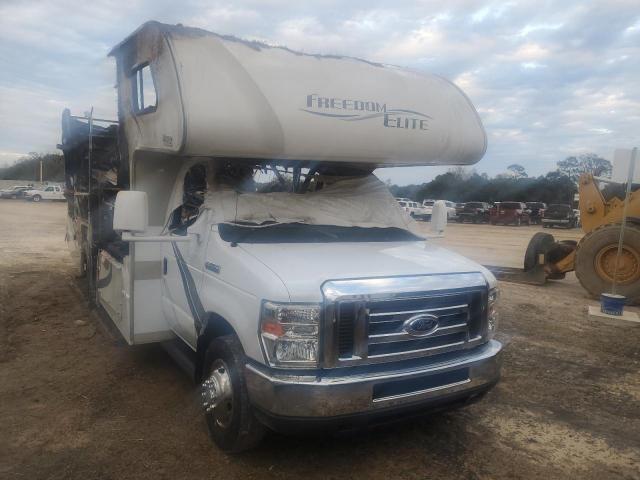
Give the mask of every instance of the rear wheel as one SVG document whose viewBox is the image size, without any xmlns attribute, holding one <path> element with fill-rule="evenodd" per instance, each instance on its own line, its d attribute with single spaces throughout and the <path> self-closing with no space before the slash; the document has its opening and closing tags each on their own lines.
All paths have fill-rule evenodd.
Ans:
<svg viewBox="0 0 640 480">
<path fill-rule="evenodd" d="M 42 199 L 43 198 L 39 195 L 34 195 L 32 198 L 33 201 L 36 202 L 40 202 Z"/>
<path fill-rule="evenodd" d="M 617 250 L 620 230 L 620 224 L 610 224 L 601 227 L 589 233 L 579 242 L 576 252 L 575 271 L 577 277 L 584 288 L 593 296 L 598 296 L 602 293 L 610 291 L 615 277 L 617 277 L 617 293 L 626 296 L 629 302 L 634 304 L 640 302 L 640 228 L 634 225 L 627 225 L 625 230 L 623 247 L 616 271 Z"/>
<path fill-rule="evenodd" d="M 249 449 L 257 445 L 264 435 L 266 429 L 257 419 L 250 404 L 242 369 L 246 362 L 243 350 L 238 338 L 234 335 L 225 335 L 212 340 L 206 352 L 203 371 L 202 397 L 206 420 L 211 438 L 225 452 L 238 453 Z"/>
</svg>

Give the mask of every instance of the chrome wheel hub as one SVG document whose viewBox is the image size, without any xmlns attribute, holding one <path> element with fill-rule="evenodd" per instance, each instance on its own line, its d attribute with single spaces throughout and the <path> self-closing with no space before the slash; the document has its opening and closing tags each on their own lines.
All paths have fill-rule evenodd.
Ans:
<svg viewBox="0 0 640 480">
<path fill-rule="evenodd" d="M 230 425 L 233 414 L 233 391 L 231 381 L 226 364 L 223 360 L 219 359 L 213 363 L 208 377 L 202 384 L 202 400 L 205 413 L 213 415 L 216 423 L 222 428 L 226 428 Z"/>
</svg>

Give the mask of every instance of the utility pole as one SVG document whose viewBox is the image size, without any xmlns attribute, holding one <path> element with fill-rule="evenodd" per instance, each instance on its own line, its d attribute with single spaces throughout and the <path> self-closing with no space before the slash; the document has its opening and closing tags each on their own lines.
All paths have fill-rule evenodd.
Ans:
<svg viewBox="0 0 640 480">
<path fill-rule="evenodd" d="M 43 162 L 44 161 L 40 160 L 40 181 L 41 185 L 43 181 Z"/>
</svg>

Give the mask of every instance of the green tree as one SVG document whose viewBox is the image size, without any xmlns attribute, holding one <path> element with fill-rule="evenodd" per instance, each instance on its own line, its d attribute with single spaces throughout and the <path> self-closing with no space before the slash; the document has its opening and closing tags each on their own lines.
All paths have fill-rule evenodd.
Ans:
<svg viewBox="0 0 640 480">
<path fill-rule="evenodd" d="M 582 173 L 590 173 L 596 176 L 603 176 L 610 177 L 612 168 L 611 162 L 593 153 L 589 153 L 576 156 L 571 156 L 557 162 L 558 171 L 567 176 L 576 183 Z"/>
<path fill-rule="evenodd" d="M 491 202 L 502 201 L 538 201 L 548 203 L 560 203 L 571 204 L 577 190 L 576 185 L 568 176 L 558 171 L 551 172 L 544 176 L 518 178 L 502 175 L 491 179 L 485 174 L 480 175 L 475 172 L 462 176 L 458 170 L 454 169 L 446 173 L 439 175 L 430 182 L 419 185 L 411 185 L 404 187 L 392 185 L 391 190 L 396 197 L 407 197 L 420 202 L 426 198 L 451 200 L 456 202 L 479 201 Z"/>
<path fill-rule="evenodd" d="M 507 167 L 507 170 L 511 173 L 514 178 L 524 178 L 528 177 L 528 176 L 525 169 L 522 165 L 518 164 L 512 164 Z"/>
<path fill-rule="evenodd" d="M 40 180 L 40 162 L 42 162 L 43 180 L 50 181 L 60 182 L 64 181 L 64 159 L 61 154 L 41 153 L 31 152 L 25 157 L 18 159 L 13 165 L 4 168 L 0 168 L 0 179 L 37 181 Z"/>
</svg>

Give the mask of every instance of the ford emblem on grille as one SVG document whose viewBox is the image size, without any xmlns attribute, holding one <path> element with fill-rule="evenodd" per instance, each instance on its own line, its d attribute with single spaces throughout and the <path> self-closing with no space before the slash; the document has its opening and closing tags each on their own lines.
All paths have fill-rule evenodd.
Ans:
<svg viewBox="0 0 640 480">
<path fill-rule="evenodd" d="M 428 314 L 420 314 L 411 317 L 404 322 L 403 327 L 404 331 L 409 335 L 416 337 L 422 337 L 430 335 L 437 330 L 439 324 L 437 316 Z"/>
</svg>

